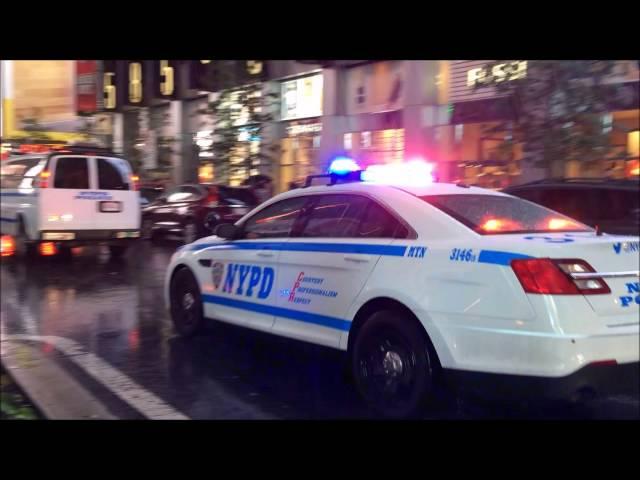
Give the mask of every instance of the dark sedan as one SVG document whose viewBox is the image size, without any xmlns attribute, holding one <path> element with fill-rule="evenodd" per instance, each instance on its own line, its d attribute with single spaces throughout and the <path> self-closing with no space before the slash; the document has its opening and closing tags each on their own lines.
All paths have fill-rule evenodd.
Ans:
<svg viewBox="0 0 640 480">
<path fill-rule="evenodd" d="M 147 239 L 151 239 L 158 235 L 168 234 L 180 236 L 184 243 L 191 243 L 201 236 L 210 235 L 217 224 L 224 223 L 233 223 L 242 217 L 258 204 L 257 198 L 250 189 L 242 187 L 230 187 L 222 185 L 208 184 L 184 184 L 170 190 L 142 209 L 142 236 Z"/>
<path fill-rule="evenodd" d="M 640 184 L 637 180 L 591 179 L 568 178 L 566 179 L 549 179 L 506 188 L 504 192 L 542 205 L 576 219 L 605 233 L 625 235 L 640 235 L 640 208 L 639 204 Z"/>
</svg>

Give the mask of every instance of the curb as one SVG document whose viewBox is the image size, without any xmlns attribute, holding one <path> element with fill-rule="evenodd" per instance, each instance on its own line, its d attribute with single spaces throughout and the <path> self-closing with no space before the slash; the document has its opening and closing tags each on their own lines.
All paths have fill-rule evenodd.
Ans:
<svg viewBox="0 0 640 480">
<path fill-rule="evenodd" d="M 70 375 L 35 348 L 22 342 L 4 340 L 2 344 L 2 362 L 5 371 L 29 400 L 42 418 L 50 420 L 111 420 L 118 419 L 92 394 Z"/>
<path fill-rule="evenodd" d="M 0 357 L 0 363 L 2 366 L 3 373 L 9 377 L 10 381 L 14 384 L 16 389 L 19 390 L 21 395 L 25 398 L 29 405 L 36 413 L 40 419 L 48 419 L 44 413 L 38 405 L 36 401 L 32 398 L 24 388 L 20 381 L 15 377 L 12 370 L 8 368 L 6 364 L 2 360 Z"/>
</svg>

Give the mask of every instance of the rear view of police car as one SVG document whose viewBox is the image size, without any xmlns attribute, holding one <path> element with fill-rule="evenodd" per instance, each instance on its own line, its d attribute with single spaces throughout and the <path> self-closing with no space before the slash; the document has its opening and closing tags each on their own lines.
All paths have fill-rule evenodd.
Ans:
<svg viewBox="0 0 640 480">
<path fill-rule="evenodd" d="M 368 172 L 350 172 L 341 180 L 334 174 L 325 179 L 325 185 L 309 186 L 278 195 L 245 216 L 235 225 L 218 226 L 217 236 L 204 238 L 175 253 L 166 275 L 166 301 L 179 334 L 195 334 L 206 317 L 347 351 L 355 383 L 366 401 L 385 416 L 402 417 L 415 413 L 425 398 L 431 397 L 436 379 L 506 395 L 514 393 L 559 398 L 624 389 L 637 389 L 639 352 L 638 237 L 607 236 L 558 213 L 515 197 L 474 187 L 418 181 L 422 170 L 411 168 L 408 179 L 379 167 Z"/>
<path fill-rule="evenodd" d="M 30 155 L 8 160 L 2 165 L 2 210 L 1 215 L 2 232 L 15 237 L 18 255 L 35 253 L 36 247 L 45 255 L 73 246 L 100 243 L 109 245 L 112 255 L 118 256 L 123 254 L 131 241 L 139 236 L 140 223 L 139 200 L 135 178 L 129 164 L 125 159 L 104 150 L 87 147 L 68 147 L 43 155 Z"/>
</svg>

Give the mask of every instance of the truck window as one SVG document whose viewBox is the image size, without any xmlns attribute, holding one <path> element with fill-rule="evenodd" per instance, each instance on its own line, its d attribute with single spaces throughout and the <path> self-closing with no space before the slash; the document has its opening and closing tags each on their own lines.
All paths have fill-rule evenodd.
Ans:
<svg viewBox="0 0 640 480">
<path fill-rule="evenodd" d="M 53 187 L 63 189 L 89 189 L 89 184 L 88 165 L 86 157 L 58 157 L 56 163 Z"/>
<path fill-rule="evenodd" d="M 129 183 L 126 178 L 126 174 L 108 160 L 103 158 L 97 158 L 98 176 L 98 188 L 102 190 L 129 190 Z"/>
</svg>

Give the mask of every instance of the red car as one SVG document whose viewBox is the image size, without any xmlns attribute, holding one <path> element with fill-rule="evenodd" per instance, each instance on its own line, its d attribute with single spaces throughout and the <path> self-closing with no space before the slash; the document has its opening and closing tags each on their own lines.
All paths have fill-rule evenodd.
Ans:
<svg viewBox="0 0 640 480">
<path fill-rule="evenodd" d="M 179 235 L 185 243 L 190 243 L 202 236 L 211 235 L 214 228 L 221 223 L 233 223 L 250 211 L 259 203 L 251 189 L 244 187 L 234 187 L 212 184 L 183 184 L 168 191 L 149 204 L 142 208 L 142 237 L 148 239 L 164 234 Z"/>
</svg>

